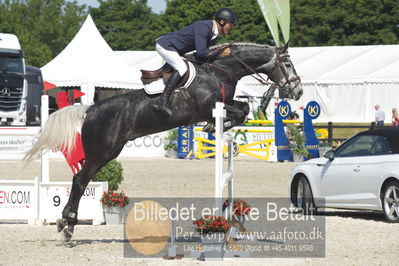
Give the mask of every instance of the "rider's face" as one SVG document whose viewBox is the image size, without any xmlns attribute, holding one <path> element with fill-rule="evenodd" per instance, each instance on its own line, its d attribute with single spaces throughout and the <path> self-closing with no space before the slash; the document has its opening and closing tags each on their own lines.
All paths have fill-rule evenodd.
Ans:
<svg viewBox="0 0 399 266">
<path fill-rule="evenodd" d="M 233 29 L 234 25 L 233 23 L 229 22 L 228 23 L 227 22 L 223 28 L 223 34 L 227 34 Z"/>
</svg>

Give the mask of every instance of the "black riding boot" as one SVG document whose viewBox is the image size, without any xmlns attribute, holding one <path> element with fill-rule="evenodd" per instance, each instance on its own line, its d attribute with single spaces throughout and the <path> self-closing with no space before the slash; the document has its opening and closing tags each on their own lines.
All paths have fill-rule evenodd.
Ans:
<svg viewBox="0 0 399 266">
<path fill-rule="evenodd" d="M 178 83 L 180 81 L 181 77 L 178 71 L 176 70 L 175 69 L 172 75 L 168 81 L 162 94 L 160 98 L 160 105 L 158 102 L 153 105 L 154 108 L 161 111 L 166 113 L 171 116 L 172 112 L 170 108 L 169 109 L 170 101 L 170 96 L 172 92 Z"/>
</svg>

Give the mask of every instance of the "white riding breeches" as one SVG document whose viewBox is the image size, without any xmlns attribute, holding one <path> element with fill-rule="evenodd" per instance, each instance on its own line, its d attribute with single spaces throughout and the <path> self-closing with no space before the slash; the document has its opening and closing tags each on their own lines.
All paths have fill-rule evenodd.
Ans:
<svg viewBox="0 0 399 266">
<path fill-rule="evenodd" d="M 170 65 L 176 70 L 177 70 L 182 78 L 187 71 L 187 67 L 185 63 L 177 51 L 175 51 L 167 50 L 157 43 L 156 44 L 156 50 L 161 57 Z"/>
</svg>

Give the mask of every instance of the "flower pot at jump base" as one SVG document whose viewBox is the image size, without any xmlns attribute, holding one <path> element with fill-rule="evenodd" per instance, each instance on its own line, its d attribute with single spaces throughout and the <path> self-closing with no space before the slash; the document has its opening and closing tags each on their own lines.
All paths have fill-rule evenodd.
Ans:
<svg viewBox="0 0 399 266">
<path fill-rule="evenodd" d="M 177 156 L 177 151 L 173 149 L 167 149 L 166 152 L 166 156 L 169 158 L 175 159 Z"/>
<path fill-rule="evenodd" d="M 114 225 L 123 224 L 124 220 L 125 207 L 103 207 L 103 210 L 106 224 L 109 225 Z"/>
<path fill-rule="evenodd" d="M 243 236 L 245 236 L 244 232 L 241 231 L 240 228 L 244 228 L 245 218 L 246 217 L 242 215 L 240 216 L 236 216 L 236 222 L 240 224 L 235 224 L 233 223 L 229 234 L 231 238 L 237 239 L 241 239 L 246 238 Z"/>
<path fill-rule="evenodd" d="M 303 162 L 304 160 L 304 155 L 295 153 L 293 153 L 293 162 Z"/>
<path fill-rule="evenodd" d="M 202 259 L 206 261 L 222 261 L 225 253 L 226 245 L 226 233 L 209 233 L 201 236 L 201 242 L 203 245 L 203 251 L 201 254 L 200 259 Z"/>
</svg>

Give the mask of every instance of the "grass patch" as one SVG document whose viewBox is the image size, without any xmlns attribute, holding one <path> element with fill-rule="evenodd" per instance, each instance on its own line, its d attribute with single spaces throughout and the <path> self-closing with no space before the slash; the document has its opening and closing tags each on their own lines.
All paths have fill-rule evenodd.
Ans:
<svg viewBox="0 0 399 266">
<path fill-rule="evenodd" d="M 370 127 L 370 123 L 334 123 L 333 126 L 355 126 L 353 127 L 360 126 L 367 126 L 367 128 L 333 128 L 333 138 L 344 139 L 346 139 L 360 132 L 365 131 Z M 327 123 L 314 123 L 313 125 L 316 130 L 319 126 L 326 126 L 329 124 Z"/>
</svg>

